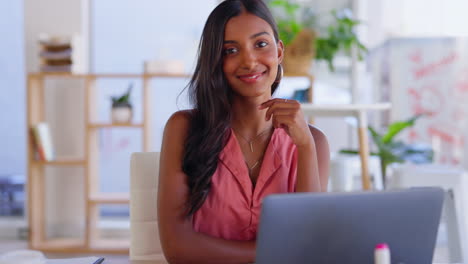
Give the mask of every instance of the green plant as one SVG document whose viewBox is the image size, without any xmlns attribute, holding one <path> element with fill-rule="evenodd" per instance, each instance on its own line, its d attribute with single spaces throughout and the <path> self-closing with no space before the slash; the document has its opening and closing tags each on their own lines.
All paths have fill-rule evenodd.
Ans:
<svg viewBox="0 0 468 264">
<path fill-rule="evenodd" d="M 412 127 L 415 123 L 422 115 L 418 115 L 403 121 L 397 121 L 389 125 L 388 130 L 384 133 L 378 133 L 375 129 L 370 126 L 368 128 L 374 143 L 377 148 L 377 152 L 372 152 L 369 154 L 378 156 L 380 160 L 382 177 L 384 186 L 385 187 L 387 176 L 387 166 L 393 163 L 401 163 L 405 161 L 411 161 L 415 163 L 428 163 L 433 161 L 433 150 L 424 146 L 413 144 L 407 144 L 399 140 L 395 140 L 395 138 L 400 132 L 409 127 Z M 340 151 L 340 153 L 349 154 L 358 154 L 358 151 L 345 149 Z"/>
<path fill-rule="evenodd" d="M 119 96 L 111 96 L 112 103 L 112 107 L 126 106 L 131 107 L 130 100 L 131 90 L 132 92 L 133 87 L 133 83 L 130 83 L 127 90 L 123 95 Z"/>
<path fill-rule="evenodd" d="M 343 12 L 339 14 L 333 9 L 332 14 L 335 20 L 335 23 L 328 26 L 327 31 L 329 36 L 323 37 L 318 37 L 315 42 L 316 48 L 316 52 L 315 56 L 317 60 L 322 60 L 326 61 L 330 70 L 334 71 L 333 59 L 340 50 L 344 50 L 349 56 L 353 47 L 356 47 L 357 55 L 359 60 L 363 60 L 363 55 L 368 49 L 360 42 L 354 30 L 354 29 L 360 22 L 352 18 L 349 12 Z"/>
<path fill-rule="evenodd" d="M 339 12 L 332 10 L 331 14 L 333 18 L 333 22 L 326 28 L 325 32 L 315 39 L 315 43 L 311 43 L 315 48 L 315 59 L 326 61 L 330 70 L 334 71 L 333 59 L 339 51 L 343 50 L 346 54 L 350 55 L 353 47 L 356 47 L 358 58 L 361 60 L 367 49 L 359 40 L 355 31 L 355 27 L 360 24 L 360 21 L 353 19 L 352 13 L 346 9 Z M 287 47 L 301 31 L 306 28 L 316 31 L 321 31 L 316 25 L 316 16 L 309 8 L 303 7 L 296 3 L 292 3 L 287 0 L 271 0 L 269 5 L 274 12 L 276 21 L 278 26 L 279 34 L 280 38 Z"/>
<path fill-rule="evenodd" d="M 298 14 L 297 14 L 300 7 L 297 3 L 291 3 L 286 0 L 274 0 L 269 2 L 270 7 L 282 9 L 285 12 L 281 15 L 276 17 L 276 22 L 278 26 L 279 36 L 283 42 L 285 46 L 288 46 L 293 40 L 298 33 L 303 29 L 303 25 L 299 21 Z"/>
</svg>

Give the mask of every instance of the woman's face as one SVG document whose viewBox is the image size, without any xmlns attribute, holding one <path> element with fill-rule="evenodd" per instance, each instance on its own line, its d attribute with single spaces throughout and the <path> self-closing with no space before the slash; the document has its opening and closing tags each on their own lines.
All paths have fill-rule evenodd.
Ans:
<svg viewBox="0 0 468 264">
<path fill-rule="evenodd" d="M 266 94 L 271 96 L 271 86 L 276 78 L 278 66 L 282 59 L 283 53 L 283 45 L 281 41 L 276 42 L 271 26 L 264 20 L 250 13 L 242 12 L 239 16 L 233 17 L 226 23 L 223 50 L 223 70 L 226 78 L 231 87 L 237 95 L 249 97 L 254 97 Z"/>
</svg>

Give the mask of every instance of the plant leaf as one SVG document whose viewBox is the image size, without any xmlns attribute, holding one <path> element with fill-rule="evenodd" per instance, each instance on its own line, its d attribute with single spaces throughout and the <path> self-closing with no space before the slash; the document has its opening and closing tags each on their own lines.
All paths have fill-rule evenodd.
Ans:
<svg viewBox="0 0 468 264">
<path fill-rule="evenodd" d="M 327 29 L 328 36 L 316 40 L 316 60 L 322 60 L 326 61 L 331 71 L 334 71 L 333 59 L 340 50 L 342 50 L 349 55 L 353 46 L 357 46 L 357 55 L 358 59 L 363 59 L 363 53 L 367 50 L 363 44 L 359 40 L 354 30 L 355 26 L 359 25 L 360 21 L 352 18 L 351 12 L 346 12 L 344 11 L 339 14 L 336 10 L 332 10 L 331 14 L 334 19 L 334 23 L 328 26 Z"/>
<path fill-rule="evenodd" d="M 393 123 L 389 125 L 388 130 L 388 132 L 383 136 L 382 140 L 385 144 L 391 142 L 396 135 L 406 128 L 409 127 L 413 126 L 416 120 L 422 116 L 423 115 L 417 115 L 405 121 L 398 121 Z"/>
<path fill-rule="evenodd" d="M 369 130 L 375 144 L 376 144 L 380 152 L 380 149 L 384 148 L 384 144 L 382 140 L 382 136 L 373 128 L 370 126 L 368 126 L 368 130 Z"/>
<path fill-rule="evenodd" d="M 358 150 L 342 149 L 344 150 L 340 150 L 339 153 L 346 154 L 351 154 L 358 155 L 359 153 L 359 151 Z M 377 156 L 380 154 L 375 152 L 370 152 L 369 154 L 373 156 Z"/>
</svg>

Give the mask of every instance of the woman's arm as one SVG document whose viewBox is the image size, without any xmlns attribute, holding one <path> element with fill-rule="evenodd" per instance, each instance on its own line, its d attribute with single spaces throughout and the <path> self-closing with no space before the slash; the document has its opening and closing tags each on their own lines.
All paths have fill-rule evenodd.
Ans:
<svg viewBox="0 0 468 264">
<path fill-rule="evenodd" d="M 321 130 L 314 126 L 309 124 L 309 129 L 314 139 L 316 153 L 316 157 L 318 165 L 318 170 L 321 188 L 321 191 L 326 192 L 328 187 L 328 183 L 330 163 L 330 153 L 328 141 L 326 136 Z"/>
<path fill-rule="evenodd" d="M 309 125 L 309 129 L 312 139 L 309 144 L 297 146 L 298 158 L 296 188 L 296 192 L 327 191 L 329 168 L 330 155 L 328 142 L 326 137 L 322 131 L 311 125 Z"/>
<path fill-rule="evenodd" d="M 159 178 L 158 197 L 158 221 L 161 243 L 164 254 L 169 263 L 245 263 L 254 262 L 255 256 L 255 242 L 230 241 L 211 237 L 194 231 L 192 225 L 192 221 L 184 215 L 186 202 L 189 194 L 189 189 L 187 183 L 187 176 L 182 170 L 182 162 L 184 150 L 184 145 L 189 125 L 189 119 L 188 112 L 176 112 L 168 121 L 165 128 L 161 152 Z"/>
</svg>

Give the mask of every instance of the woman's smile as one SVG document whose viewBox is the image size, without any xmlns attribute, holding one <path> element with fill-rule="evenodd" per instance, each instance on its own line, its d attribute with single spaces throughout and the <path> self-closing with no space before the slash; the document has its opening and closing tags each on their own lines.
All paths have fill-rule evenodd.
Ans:
<svg viewBox="0 0 468 264">
<path fill-rule="evenodd" d="M 247 74 L 239 75 L 238 78 L 242 81 L 249 84 L 254 83 L 255 83 L 258 81 L 265 75 L 266 71 L 262 72 L 259 72 Z"/>
</svg>

